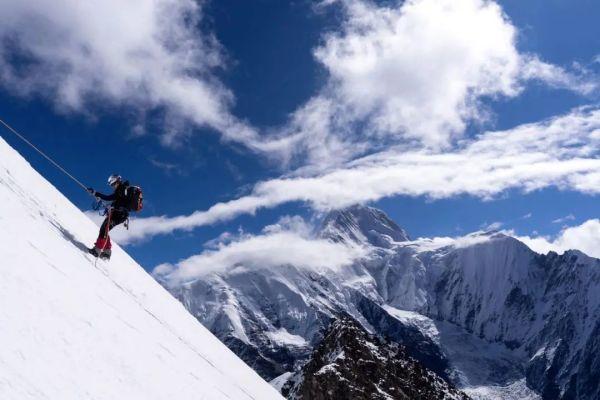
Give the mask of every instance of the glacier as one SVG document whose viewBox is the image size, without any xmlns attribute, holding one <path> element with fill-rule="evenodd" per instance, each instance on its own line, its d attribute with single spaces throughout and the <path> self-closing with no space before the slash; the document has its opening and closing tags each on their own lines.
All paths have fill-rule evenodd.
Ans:
<svg viewBox="0 0 600 400">
<path fill-rule="evenodd" d="M 0 342 L 0 396 L 3 400 L 82 399 L 108 400 L 226 399 L 282 399 L 279 393 L 243 362 L 206 329 L 175 299 L 118 246 L 114 246 L 110 264 L 87 255 L 85 244 L 93 243 L 98 228 L 34 169 L 0 137 Z M 282 334 L 280 338 L 285 341 L 289 337 Z"/>
</svg>

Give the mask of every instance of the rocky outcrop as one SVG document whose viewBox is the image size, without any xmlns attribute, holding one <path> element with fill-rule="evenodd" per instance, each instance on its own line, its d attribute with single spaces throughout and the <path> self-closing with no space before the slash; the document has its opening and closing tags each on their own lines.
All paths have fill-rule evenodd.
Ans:
<svg viewBox="0 0 600 400">
<path fill-rule="evenodd" d="M 325 334 L 324 338 L 314 351 L 310 360 L 298 374 L 300 378 L 296 380 L 293 387 L 284 389 L 290 399 L 301 400 L 340 400 L 344 399 L 363 400 L 427 400 L 432 399 L 447 400 L 454 399 L 466 400 L 468 397 L 408 355 L 404 347 L 369 334 L 357 323 L 352 318 L 345 316 L 333 322 Z"/>
</svg>

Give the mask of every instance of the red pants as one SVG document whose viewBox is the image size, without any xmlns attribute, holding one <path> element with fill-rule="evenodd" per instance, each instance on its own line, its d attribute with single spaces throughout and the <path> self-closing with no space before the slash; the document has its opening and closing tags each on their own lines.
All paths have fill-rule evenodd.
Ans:
<svg viewBox="0 0 600 400">
<path fill-rule="evenodd" d="M 107 216 L 101 226 L 100 229 L 98 238 L 95 244 L 96 247 L 102 249 L 111 249 L 111 243 L 110 238 L 108 234 L 111 229 L 127 220 L 128 216 L 128 212 L 119 211 L 112 208 Z"/>
</svg>

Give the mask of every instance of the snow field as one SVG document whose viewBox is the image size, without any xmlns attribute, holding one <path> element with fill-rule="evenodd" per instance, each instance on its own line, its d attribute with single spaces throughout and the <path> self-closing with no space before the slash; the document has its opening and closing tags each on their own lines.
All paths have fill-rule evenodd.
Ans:
<svg viewBox="0 0 600 400">
<path fill-rule="evenodd" d="M 0 139 L 0 342 L 0 399 L 7 400 L 48 399 L 74 400 L 155 399 L 260 400 L 281 399 L 280 395 L 199 323 L 165 290 L 119 247 L 115 245 L 111 262 L 97 261 L 84 251 L 95 240 L 98 228 L 39 174 L 4 141 Z"/>
</svg>

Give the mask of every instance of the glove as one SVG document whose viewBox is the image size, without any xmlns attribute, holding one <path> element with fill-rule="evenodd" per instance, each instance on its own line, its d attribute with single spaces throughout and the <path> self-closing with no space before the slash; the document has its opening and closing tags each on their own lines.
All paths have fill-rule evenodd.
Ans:
<svg viewBox="0 0 600 400">
<path fill-rule="evenodd" d="M 88 187 L 87 190 L 89 193 L 95 196 L 95 192 L 96 193 L 94 189 L 90 187 Z"/>
</svg>

